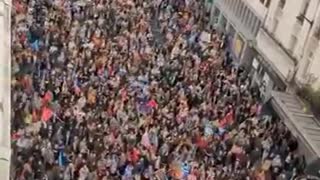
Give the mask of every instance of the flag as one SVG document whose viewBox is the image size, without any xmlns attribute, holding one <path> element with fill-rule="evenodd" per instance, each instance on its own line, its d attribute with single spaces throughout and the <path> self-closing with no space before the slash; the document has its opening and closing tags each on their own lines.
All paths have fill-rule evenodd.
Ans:
<svg viewBox="0 0 320 180">
<path fill-rule="evenodd" d="M 226 118 L 224 118 L 220 120 L 219 120 L 218 124 L 219 123 L 218 127 L 219 125 L 219 128 L 224 128 L 228 123 Z"/>
<path fill-rule="evenodd" d="M 225 117 L 227 123 L 229 124 L 233 124 L 234 123 L 233 112 L 232 110 L 228 113 L 227 114 Z"/>
<path fill-rule="evenodd" d="M 129 161 L 135 163 L 140 159 L 140 151 L 138 149 L 134 148 L 133 150 L 129 152 L 128 157 Z"/>
<path fill-rule="evenodd" d="M 197 139 L 196 146 L 197 144 L 198 148 L 202 148 L 203 149 L 207 148 L 208 144 L 208 143 L 205 137 L 200 137 Z"/>
<path fill-rule="evenodd" d="M 236 145 L 233 145 L 233 146 L 230 152 L 236 154 L 242 154 L 244 152 L 242 148 Z"/>
<path fill-rule="evenodd" d="M 142 137 L 141 144 L 147 148 L 150 148 L 151 146 L 151 145 L 148 132 L 145 132 Z"/>
<path fill-rule="evenodd" d="M 58 162 L 59 166 L 64 166 L 64 154 L 63 150 L 60 150 L 59 153 Z"/>
<path fill-rule="evenodd" d="M 53 111 L 49 108 L 48 107 L 44 107 L 42 110 L 41 120 L 46 122 L 50 120 L 50 119 L 53 115 Z"/>
<path fill-rule="evenodd" d="M 187 177 L 189 174 L 191 168 L 190 167 L 187 163 L 184 163 L 181 168 L 184 176 Z"/>
<path fill-rule="evenodd" d="M 43 97 L 44 102 L 51 102 L 53 99 L 53 93 L 51 91 L 47 91 L 45 94 L 44 99 Z"/>
<path fill-rule="evenodd" d="M 227 113 L 223 119 L 219 121 L 219 126 L 220 128 L 224 128 L 225 126 L 230 125 L 234 123 L 233 113 L 232 109 L 231 111 Z"/>
<path fill-rule="evenodd" d="M 37 52 L 38 50 L 39 52 L 39 40 L 35 40 L 31 45 L 32 50 Z"/>
<path fill-rule="evenodd" d="M 220 136 L 224 134 L 226 131 L 225 129 L 220 127 L 219 129 L 218 127 L 219 132 L 218 132 Z"/>
<path fill-rule="evenodd" d="M 124 88 L 120 90 L 120 93 L 122 101 L 125 101 L 127 98 L 127 90 Z"/>
<path fill-rule="evenodd" d="M 13 141 L 17 141 L 21 136 L 17 131 L 15 134 L 14 132 L 11 136 L 11 140 Z"/>
<path fill-rule="evenodd" d="M 104 74 L 104 67 L 102 67 L 98 69 L 98 74 L 99 76 L 103 76 Z"/>
<path fill-rule="evenodd" d="M 206 137 L 211 136 L 213 135 L 213 131 L 212 126 L 208 125 L 206 125 L 204 129 L 204 132 Z"/>
<path fill-rule="evenodd" d="M 260 103 L 257 108 L 256 116 L 257 115 L 258 117 L 261 113 L 262 109 L 262 105 Z"/>
<path fill-rule="evenodd" d="M 73 85 L 73 86 L 75 94 L 78 95 L 81 93 L 81 90 L 78 84 L 78 80 L 76 78 Z"/>
<path fill-rule="evenodd" d="M 149 106 L 147 107 L 156 108 L 158 106 L 157 102 L 154 100 L 150 100 L 147 105 Z"/>
</svg>

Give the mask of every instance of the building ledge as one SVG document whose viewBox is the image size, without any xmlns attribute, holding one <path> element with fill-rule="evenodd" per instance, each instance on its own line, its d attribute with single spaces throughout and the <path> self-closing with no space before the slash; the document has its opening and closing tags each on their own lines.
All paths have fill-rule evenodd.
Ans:
<svg viewBox="0 0 320 180">
<path fill-rule="evenodd" d="M 280 76 L 282 80 L 287 81 L 290 75 L 294 70 L 295 65 L 294 62 L 290 56 L 281 48 L 267 32 L 262 29 L 261 28 L 258 34 L 256 42 L 257 42 L 255 47 L 257 51 L 262 57 L 268 61 L 268 64 L 270 64 L 276 73 Z"/>
<path fill-rule="evenodd" d="M 298 61 L 292 54 L 292 52 L 291 52 L 285 48 L 273 34 L 268 31 L 265 27 L 261 26 L 261 30 L 264 31 L 265 34 L 275 42 L 288 57 L 290 57 L 290 59 L 295 63 L 293 64 L 297 64 L 298 62 Z"/>
</svg>

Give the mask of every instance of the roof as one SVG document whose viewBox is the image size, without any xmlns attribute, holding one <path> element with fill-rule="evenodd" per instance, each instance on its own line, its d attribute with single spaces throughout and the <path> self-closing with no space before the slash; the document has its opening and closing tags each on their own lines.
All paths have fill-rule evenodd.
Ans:
<svg viewBox="0 0 320 180">
<path fill-rule="evenodd" d="M 320 124 L 313 114 L 308 113 L 304 111 L 304 104 L 295 94 L 291 94 L 283 92 L 273 91 L 272 94 L 273 97 L 276 102 L 285 114 L 291 121 L 297 130 L 302 136 L 318 157 L 320 157 Z"/>
</svg>

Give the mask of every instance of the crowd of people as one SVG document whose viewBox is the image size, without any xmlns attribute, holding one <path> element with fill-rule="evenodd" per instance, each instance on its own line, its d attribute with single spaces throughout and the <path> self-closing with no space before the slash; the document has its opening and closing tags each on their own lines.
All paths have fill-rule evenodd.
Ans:
<svg viewBox="0 0 320 180">
<path fill-rule="evenodd" d="M 208 24 L 208 17 L 202 0 L 85 0 L 81 1 L 61 0 L 13 0 L 12 33 L 12 145 L 13 149 L 12 166 L 12 178 L 22 180 L 70 180 L 155 179 L 162 180 L 173 179 L 202 180 L 293 179 L 303 172 L 303 162 L 296 152 L 298 146 L 297 142 L 282 122 L 275 118 L 266 118 L 262 115 L 258 92 L 252 87 L 247 73 L 242 69 L 235 66 L 229 53 L 225 51 L 227 42 Z"/>
</svg>

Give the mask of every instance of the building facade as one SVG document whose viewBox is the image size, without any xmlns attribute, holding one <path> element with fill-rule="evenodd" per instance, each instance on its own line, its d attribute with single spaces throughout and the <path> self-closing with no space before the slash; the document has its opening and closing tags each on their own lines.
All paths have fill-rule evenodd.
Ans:
<svg viewBox="0 0 320 180">
<path fill-rule="evenodd" d="M 10 46 L 11 36 L 10 38 L 11 32 L 11 26 L 10 28 L 11 21 L 10 16 L 11 18 L 11 2 L 6 0 L 0 0 L 0 120 L 0 169 L 1 179 L 5 180 L 9 179 L 10 169 L 11 144 L 10 137 L 10 113 L 11 115 L 10 96 L 11 73 L 10 71 L 11 65 L 10 61 L 11 57 L 10 58 L 11 53 Z"/>
<path fill-rule="evenodd" d="M 253 86 L 259 86 L 262 93 L 263 98 L 267 99 L 273 89 L 279 89 L 283 90 L 286 86 L 285 81 L 285 75 L 281 75 L 276 67 L 276 64 L 270 63 L 270 59 L 277 59 L 273 56 L 279 54 L 288 59 L 285 53 L 277 48 L 273 51 L 277 52 L 275 54 L 270 47 L 277 47 L 275 42 L 261 31 L 266 23 L 266 19 L 268 15 L 271 4 L 271 0 L 215 0 L 212 6 L 211 13 L 211 23 L 215 26 L 217 30 L 225 33 L 228 37 L 229 50 L 236 62 L 250 69 L 253 80 Z"/>
<path fill-rule="evenodd" d="M 218 31 L 223 32 L 228 37 L 229 51 L 235 61 L 240 64 L 244 64 L 248 63 L 247 59 L 252 60 L 255 53 L 253 47 L 254 41 L 258 33 L 260 27 L 263 23 L 263 18 L 267 11 L 261 11 L 254 7 L 255 4 L 249 0 L 214 0 L 211 11 L 211 24 L 213 24 Z"/>
<path fill-rule="evenodd" d="M 271 96 L 270 92 L 275 89 L 284 90 L 294 81 L 301 85 L 310 84 L 315 88 L 320 88 L 320 71 L 317 70 L 320 68 L 320 50 L 319 46 L 320 34 L 320 1 L 316 0 L 295 0 L 294 2 L 287 0 L 214 0 L 211 9 L 211 22 L 219 31 L 223 32 L 228 36 L 229 44 L 229 50 L 236 61 L 250 67 L 255 84 L 259 86 L 266 100 Z"/>
<path fill-rule="evenodd" d="M 281 50 L 285 52 L 283 58 L 275 58 L 271 58 L 272 63 L 275 65 L 281 75 L 288 81 L 292 80 L 293 78 L 302 85 L 308 84 L 312 84 L 313 87 L 317 89 L 320 87 L 320 71 L 318 70 L 320 67 L 320 61 L 317 60 L 320 56 L 319 42 L 320 38 L 320 2 L 317 0 L 295 0 L 294 2 L 287 0 L 270 0 L 270 4 L 268 8 L 268 12 L 266 16 L 266 20 L 264 25 L 261 29 L 261 36 L 258 36 L 257 41 L 258 43 L 266 40 L 265 36 L 269 36 L 277 45 Z"/>
<path fill-rule="evenodd" d="M 229 42 L 231 51 L 238 57 L 240 62 L 248 65 L 252 79 L 252 86 L 258 86 L 262 95 L 262 100 L 273 107 L 278 115 L 282 119 L 301 145 L 299 147 L 299 152 L 305 155 L 308 165 L 311 166 L 315 162 L 320 162 L 319 139 L 320 135 L 318 132 L 320 126 L 317 119 L 311 114 L 304 111 L 304 105 L 294 93 L 288 92 L 292 89 L 293 81 L 303 85 L 308 84 L 312 84 L 314 88 L 320 88 L 320 51 L 319 47 L 320 33 L 320 0 L 223 0 L 215 0 L 211 13 L 211 22 L 218 30 L 226 33 L 230 38 Z M 237 37 L 241 37 L 243 41 L 244 47 L 241 47 L 242 43 L 239 43 Z M 252 52 L 249 57 L 246 53 L 249 48 Z"/>
</svg>

